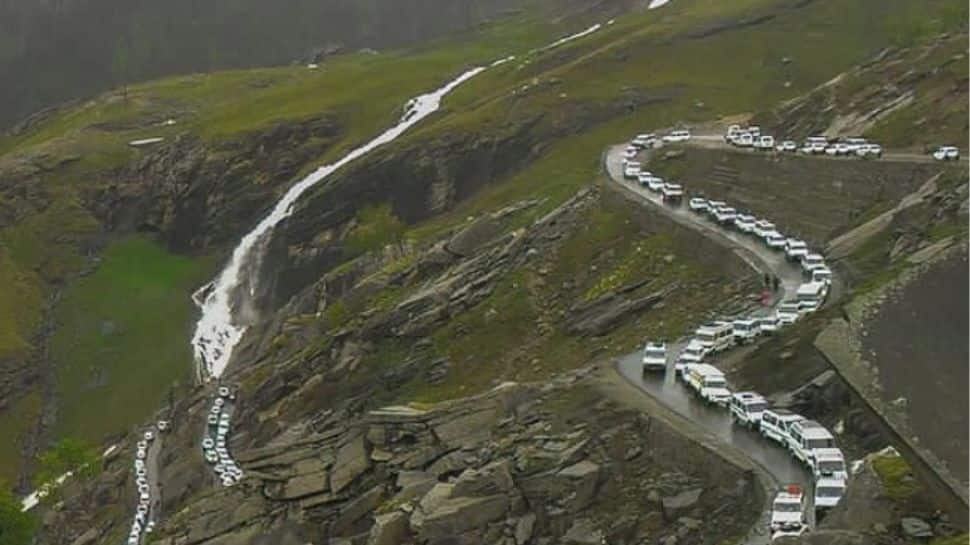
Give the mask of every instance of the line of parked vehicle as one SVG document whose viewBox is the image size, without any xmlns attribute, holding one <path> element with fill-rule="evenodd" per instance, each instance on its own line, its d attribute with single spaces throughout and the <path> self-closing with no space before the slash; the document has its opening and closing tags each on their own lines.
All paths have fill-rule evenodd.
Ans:
<svg viewBox="0 0 970 545">
<path fill-rule="evenodd" d="M 737 147 L 750 148 L 766 151 L 788 152 L 792 153 L 799 152 L 806 154 L 823 154 L 833 156 L 855 156 L 863 158 L 878 158 L 882 156 L 883 151 L 880 145 L 859 137 L 853 137 L 841 139 L 830 139 L 820 136 L 809 137 L 800 145 L 793 139 L 777 140 L 771 135 L 762 134 L 759 126 L 742 127 L 738 125 L 730 125 L 724 136 L 725 141 Z"/>
<path fill-rule="evenodd" d="M 134 463 L 135 479 L 138 496 L 138 501 L 127 541 L 127 545 L 138 545 L 144 535 L 151 534 L 156 523 L 151 517 L 151 487 L 148 480 L 149 476 L 147 464 L 148 452 L 158 434 L 169 430 L 169 425 L 167 421 L 161 420 L 156 423 L 154 427 L 144 432 L 141 439 L 136 443 L 136 451 Z"/>
<path fill-rule="evenodd" d="M 760 336 L 773 333 L 784 326 L 793 324 L 801 317 L 819 309 L 827 296 L 833 275 L 820 254 L 812 252 L 804 241 L 781 234 L 774 223 L 738 211 L 724 202 L 695 197 L 689 200 L 689 209 L 695 213 L 706 215 L 717 224 L 757 238 L 769 249 L 784 252 L 787 261 L 799 263 L 806 281 L 797 288 L 795 298 L 782 301 L 775 310 L 767 313 L 714 321 L 701 325 L 678 355 L 674 365 L 675 375 L 704 402 L 726 408 L 736 423 L 758 431 L 764 437 L 784 447 L 813 474 L 815 481 L 814 506 L 818 514 L 835 507 L 845 490 L 847 475 L 844 457 L 832 434 L 818 423 L 782 409 L 771 409 L 766 399 L 754 391 L 732 392 L 723 373 L 705 360 L 737 345 L 753 342 Z M 792 485 L 782 490 L 774 500 L 769 529 L 773 539 L 785 535 L 798 535 L 808 530 L 805 513 L 806 499 L 800 487 Z M 656 135 L 638 135 L 624 154 L 624 176 L 662 194 L 667 184 L 660 178 L 642 170 L 631 149 L 638 151 L 656 146 Z M 653 341 L 645 344 L 642 361 L 644 372 L 667 372 L 667 347 L 665 342 Z M 663 198 L 664 202 L 676 205 L 683 195 L 683 188 L 678 185 L 680 192 L 676 199 Z"/>
<path fill-rule="evenodd" d="M 231 412 L 229 408 L 236 398 L 236 392 L 228 386 L 220 386 L 207 417 L 207 428 L 202 440 L 201 445 L 204 458 L 212 467 L 224 487 L 231 487 L 243 478 L 243 471 L 231 456 L 228 449 L 228 435 L 231 428 Z"/>
</svg>

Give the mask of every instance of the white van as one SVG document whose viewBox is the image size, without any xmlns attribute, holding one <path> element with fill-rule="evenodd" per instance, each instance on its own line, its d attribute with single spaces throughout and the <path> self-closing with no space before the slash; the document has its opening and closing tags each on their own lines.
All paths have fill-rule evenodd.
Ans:
<svg viewBox="0 0 970 545">
<path fill-rule="evenodd" d="M 821 448 L 815 450 L 815 457 L 810 466 L 816 480 L 824 477 L 830 478 L 847 479 L 848 475 L 843 452 L 837 448 Z"/>
<path fill-rule="evenodd" d="M 756 220 L 753 227 L 752 233 L 756 236 L 760 238 L 764 239 L 767 234 L 776 231 L 776 225 L 768 220 Z"/>
<path fill-rule="evenodd" d="M 733 225 L 738 213 L 733 207 L 725 206 L 719 206 L 714 211 L 714 218 L 718 223 L 726 225 Z"/>
<path fill-rule="evenodd" d="M 822 305 L 827 294 L 828 285 L 823 282 L 808 282 L 799 286 L 796 293 L 796 299 L 799 305 L 800 310 L 803 314 L 813 312 L 819 309 Z"/>
<path fill-rule="evenodd" d="M 732 320 L 732 329 L 735 344 L 746 344 L 754 341 L 761 332 L 760 320 L 752 317 L 746 317 Z"/>
<path fill-rule="evenodd" d="M 784 409 L 766 409 L 762 415 L 759 427 L 759 431 L 761 435 L 787 448 L 789 441 L 789 428 L 794 424 L 805 419 L 802 416 Z"/>
<path fill-rule="evenodd" d="M 656 134 L 651 133 L 647 133 L 643 134 L 639 134 L 632 140 L 631 145 L 636 147 L 642 149 L 654 146 L 657 140 Z"/>
<path fill-rule="evenodd" d="M 816 513 L 821 514 L 835 507 L 843 496 L 846 488 L 846 481 L 843 479 L 823 477 L 817 480 L 815 484 L 814 504 Z"/>
<path fill-rule="evenodd" d="M 640 175 L 641 164 L 633 161 L 625 162 L 624 171 L 624 177 L 628 179 L 638 179 L 639 173 Z"/>
<path fill-rule="evenodd" d="M 942 161 L 947 160 L 955 160 L 959 159 L 960 153 L 959 149 L 955 147 L 951 146 L 941 146 L 931 154 L 934 158 L 934 159 Z"/>
<path fill-rule="evenodd" d="M 726 379 L 721 371 L 711 365 L 703 363 L 690 365 L 687 371 L 687 383 L 704 402 L 720 405 L 726 405 L 730 399 L 731 394 L 727 387 Z"/>
<path fill-rule="evenodd" d="M 729 404 L 729 410 L 734 421 L 739 424 L 747 427 L 754 428 L 758 427 L 764 412 L 768 405 L 767 401 L 760 395 L 754 392 L 740 392 L 732 395 Z"/>
<path fill-rule="evenodd" d="M 773 501 L 769 529 L 772 541 L 785 536 L 798 536 L 808 530 L 805 512 L 806 508 L 804 493 L 799 485 L 791 484 L 777 494 Z"/>
<path fill-rule="evenodd" d="M 717 353 L 730 348 L 734 345 L 734 333 L 732 323 L 723 321 L 715 321 L 703 325 L 696 330 L 694 338 L 703 346 L 708 354 Z"/>
<path fill-rule="evenodd" d="M 775 142 L 773 136 L 767 135 L 760 135 L 754 143 L 754 147 L 757 149 L 770 151 L 774 150 Z"/>
<path fill-rule="evenodd" d="M 783 235 L 776 231 L 771 231 L 766 233 L 763 239 L 768 248 L 774 250 L 784 250 L 788 239 Z"/>
<path fill-rule="evenodd" d="M 826 137 L 814 136 L 806 139 L 801 150 L 803 153 L 812 154 L 820 154 L 825 152 L 825 150 L 828 146 L 828 141 Z"/>
<path fill-rule="evenodd" d="M 666 344 L 662 342 L 648 342 L 645 346 L 642 359 L 643 372 L 654 371 L 660 371 L 662 372 L 666 370 Z"/>
<path fill-rule="evenodd" d="M 756 219 L 753 215 L 745 214 L 738 214 L 734 220 L 734 224 L 738 231 L 748 234 L 752 233 L 754 230 Z"/>
<path fill-rule="evenodd" d="M 823 426 L 814 420 L 803 420 L 791 425 L 788 435 L 789 448 L 795 457 L 810 467 L 815 457 L 816 450 L 820 449 L 837 448 L 834 436 Z"/>
</svg>

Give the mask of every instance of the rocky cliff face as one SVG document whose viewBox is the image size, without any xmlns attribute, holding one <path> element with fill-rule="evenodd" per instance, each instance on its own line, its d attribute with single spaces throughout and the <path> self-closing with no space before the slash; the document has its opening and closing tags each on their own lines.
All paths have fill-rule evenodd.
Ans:
<svg viewBox="0 0 970 545">
<path fill-rule="evenodd" d="M 356 413 L 351 403 L 310 415 L 259 447 L 243 447 L 248 438 L 239 437 L 236 453 L 251 477 L 242 486 L 222 490 L 205 486 L 208 477 L 200 462 L 185 454 L 181 441 L 192 441 L 197 422 L 180 421 L 174 436 L 166 438 L 164 510 L 171 515 L 152 539 L 166 545 L 207 543 L 246 544 L 363 543 L 374 545 L 413 543 L 440 544 L 552 544 L 641 543 L 644 539 L 683 543 L 705 543 L 744 529 L 760 508 L 760 490 L 752 477 L 677 435 L 665 424 L 604 400 L 591 385 L 588 369 L 541 384 L 504 384 L 482 395 L 432 407 L 394 406 Z M 48 517 L 49 538 L 43 542 L 85 545 L 102 542 L 119 531 L 81 502 L 73 501 Z M 125 460 L 111 461 L 93 488 L 100 502 L 126 501 L 131 478 Z M 83 517 L 97 530 L 78 540 L 76 517 Z"/>
</svg>

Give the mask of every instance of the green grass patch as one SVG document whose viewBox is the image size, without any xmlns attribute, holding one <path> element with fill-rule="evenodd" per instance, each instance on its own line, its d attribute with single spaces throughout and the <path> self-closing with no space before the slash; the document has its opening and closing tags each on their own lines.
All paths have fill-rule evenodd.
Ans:
<svg viewBox="0 0 970 545">
<path fill-rule="evenodd" d="M 58 436 L 70 435 L 92 442 L 100 442 L 106 435 L 125 431 L 159 407 L 174 382 L 189 382 L 193 357 L 188 342 L 195 313 L 190 293 L 213 272 L 212 260 L 195 260 L 170 254 L 148 238 L 132 237 L 114 243 L 106 250 L 101 264 L 95 272 L 73 284 L 54 313 L 58 327 L 51 343 L 51 356 L 56 364 L 60 407 L 56 431 Z"/>
<path fill-rule="evenodd" d="M 27 435 L 32 432 L 32 428 L 40 419 L 43 407 L 43 395 L 37 391 L 32 391 L 19 399 L 12 402 L 0 416 L 0 437 L 5 438 L 0 443 L 0 483 L 4 482 L 11 483 L 16 482 L 21 464 L 22 449 Z"/>
<path fill-rule="evenodd" d="M 931 541 L 929 545 L 967 545 L 970 541 L 970 534 L 964 533 L 954 536 L 937 538 Z"/>
<path fill-rule="evenodd" d="M 883 455 L 872 459 L 873 468 L 881 481 L 888 497 L 897 502 L 903 502 L 908 500 L 923 489 L 912 473 L 912 469 L 903 457 L 896 455 Z"/>
</svg>

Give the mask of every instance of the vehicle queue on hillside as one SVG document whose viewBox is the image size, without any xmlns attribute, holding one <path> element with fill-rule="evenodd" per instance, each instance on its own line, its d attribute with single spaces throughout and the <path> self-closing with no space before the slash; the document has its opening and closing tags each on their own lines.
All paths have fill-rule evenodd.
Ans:
<svg viewBox="0 0 970 545">
<path fill-rule="evenodd" d="M 786 260 L 799 265 L 806 280 L 796 291 L 795 298 L 783 300 L 774 311 L 763 315 L 740 316 L 708 322 L 698 328 L 678 355 L 674 365 L 675 375 L 703 402 L 728 409 L 735 423 L 757 431 L 766 439 L 775 441 L 808 469 L 815 479 L 814 505 L 817 512 L 823 512 L 835 506 L 844 492 L 847 478 L 845 459 L 832 434 L 818 423 L 791 412 L 772 408 L 764 397 L 755 392 L 732 392 L 723 373 L 704 360 L 737 345 L 753 342 L 760 336 L 771 334 L 821 307 L 828 293 L 833 276 L 821 255 L 811 251 L 805 241 L 781 234 L 773 222 L 742 212 L 724 202 L 694 196 L 688 202 L 689 211 L 706 216 L 723 228 L 732 229 L 760 240 L 767 248 L 784 253 Z M 634 159 L 641 150 L 690 139 L 690 132 L 676 131 L 662 137 L 651 134 L 637 135 L 623 154 L 623 176 L 659 194 L 665 204 L 678 206 L 684 193 L 683 187 L 644 170 Z M 789 486 L 776 497 L 768 527 L 773 539 L 785 535 L 798 535 L 808 530 L 801 487 Z M 666 372 L 667 348 L 664 342 L 651 341 L 643 348 L 643 372 Z M 664 190 L 673 185 L 679 190 L 678 198 L 669 198 Z M 772 282 L 776 291 L 779 281 L 775 277 Z M 864 141 L 852 144 L 870 146 Z M 779 146 L 790 147 L 785 141 Z M 793 505 L 802 506 L 793 511 Z"/>
</svg>

